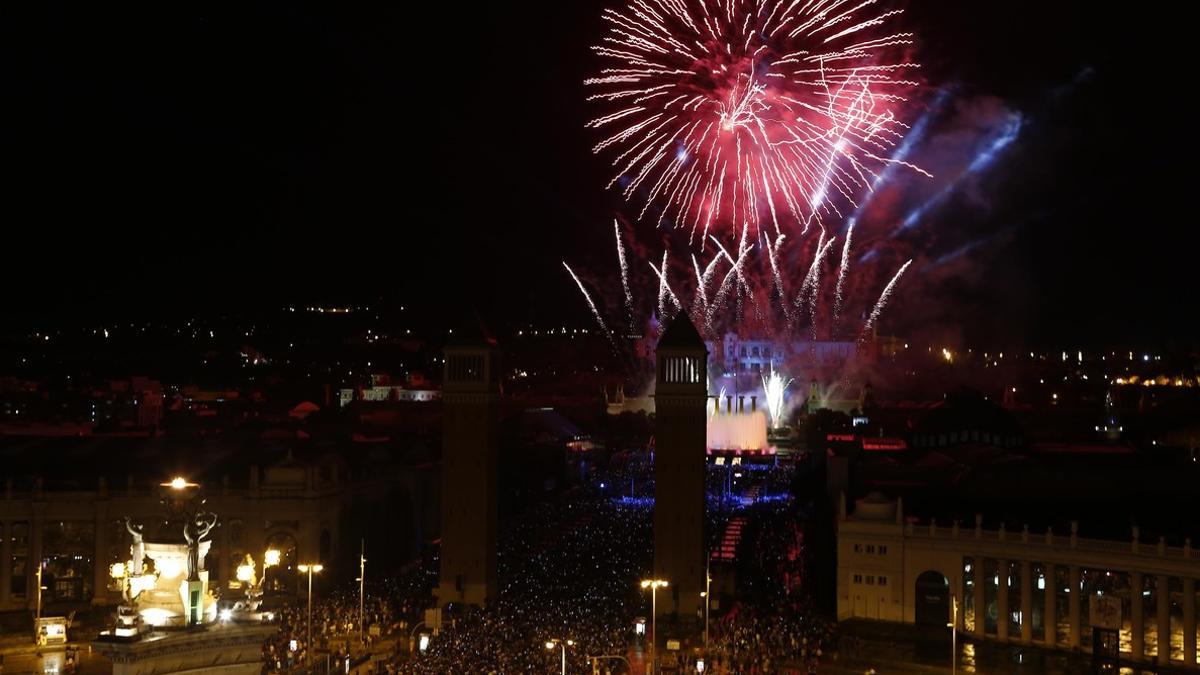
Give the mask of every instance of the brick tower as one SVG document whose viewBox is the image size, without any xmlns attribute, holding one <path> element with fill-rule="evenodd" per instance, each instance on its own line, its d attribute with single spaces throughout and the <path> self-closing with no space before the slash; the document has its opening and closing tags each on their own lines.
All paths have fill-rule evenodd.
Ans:
<svg viewBox="0 0 1200 675">
<path fill-rule="evenodd" d="M 695 617 L 703 602 L 700 593 L 705 590 L 705 509 L 707 350 L 703 340 L 685 313 L 680 313 L 668 325 L 657 346 L 655 456 L 654 575 L 671 583 L 665 597 L 659 597 L 659 614 L 678 612 L 681 617 Z"/>
<path fill-rule="evenodd" d="M 481 337 L 476 339 L 460 339 L 445 348 L 444 358 L 440 577 L 436 594 L 440 605 L 454 602 L 480 606 L 497 598 L 497 507 L 498 421 L 500 371 L 495 344 Z"/>
</svg>

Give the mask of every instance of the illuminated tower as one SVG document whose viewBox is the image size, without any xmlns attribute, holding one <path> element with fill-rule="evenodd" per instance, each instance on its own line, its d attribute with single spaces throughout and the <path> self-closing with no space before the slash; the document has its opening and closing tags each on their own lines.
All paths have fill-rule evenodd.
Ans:
<svg viewBox="0 0 1200 675">
<path fill-rule="evenodd" d="M 654 576 L 669 581 L 667 598 L 659 598 L 658 606 L 662 613 L 678 612 L 681 617 L 695 617 L 702 604 L 700 593 L 705 590 L 705 567 L 704 554 L 706 449 L 707 351 L 704 341 L 686 315 L 681 313 L 668 326 L 658 343 L 655 403 L 656 415 L 655 457 Z"/>
<path fill-rule="evenodd" d="M 500 372 L 495 344 L 482 338 L 472 341 L 461 341 L 446 347 L 444 354 L 442 478 L 440 577 L 437 595 L 440 604 L 455 602 L 478 606 L 496 598 L 498 417 Z"/>
</svg>

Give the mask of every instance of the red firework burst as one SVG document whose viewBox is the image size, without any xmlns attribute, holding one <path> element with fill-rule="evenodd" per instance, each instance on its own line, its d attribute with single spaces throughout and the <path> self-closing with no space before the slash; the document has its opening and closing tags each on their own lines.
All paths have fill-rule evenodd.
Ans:
<svg viewBox="0 0 1200 675">
<path fill-rule="evenodd" d="M 639 219 L 652 210 L 657 220 L 687 228 L 704 239 L 717 227 L 737 234 L 746 227 L 772 230 L 777 239 L 789 225 L 803 228 L 830 216 L 840 216 L 839 203 L 852 205 L 885 166 L 906 129 L 895 113 L 913 82 L 903 77 L 918 65 L 900 56 L 913 44 L 912 33 L 892 32 L 888 26 L 902 10 L 883 10 L 875 0 L 632 0 L 623 8 L 603 11 L 608 32 L 594 50 L 608 65 L 585 83 L 606 110 L 587 125 L 604 133 L 593 152 L 613 154 L 616 174 L 608 186 L 619 184 L 625 198 L 642 202 Z"/>
</svg>

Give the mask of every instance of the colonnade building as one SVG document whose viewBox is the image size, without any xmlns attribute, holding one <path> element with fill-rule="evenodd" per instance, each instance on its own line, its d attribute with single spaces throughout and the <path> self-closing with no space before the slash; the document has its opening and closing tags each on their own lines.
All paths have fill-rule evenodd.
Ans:
<svg viewBox="0 0 1200 675">
<path fill-rule="evenodd" d="M 42 478 L 36 477 L 22 485 L 6 478 L 0 498 L 0 611 L 33 609 L 36 603 L 37 565 L 43 565 L 43 604 L 113 604 L 118 597 L 109 591 L 109 565 L 129 558 L 131 538 L 122 519 L 129 515 L 134 523 L 150 523 L 161 519 L 160 488 L 156 481 L 128 479 L 125 485 L 113 489 L 104 477 L 98 477 L 90 488 L 47 489 Z M 263 551 L 270 547 L 281 551 L 281 567 L 273 573 L 282 590 L 290 590 L 294 565 L 311 560 L 328 560 L 338 544 L 344 492 L 343 480 L 337 470 L 327 471 L 287 459 L 265 469 L 249 467 L 249 481 L 233 488 L 228 480 L 203 486 L 209 509 L 221 517 L 211 536 L 212 546 L 204 565 L 217 583 L 232 581 L 237 566 L 248 552 L 261 562 Z"/>
<path fill-rule="evenodd" d="M 984 528 L 981 515 L 971 525 L 918 523 L 904 517 L 902 503 L 874 493 L 859 501 L 849 514 L 842 496 L 837 525 L 837 614 L 839 620 L 858 618 L 945 627 L 951 620 L 953 603 L 958 602 L 957 627 L 978 639 L 1083 651 L 1092 650 L 1094 626 L 1116 629 L 1121 660 L 1197 668 L 1196 580 L 1200 578 L 1200 555 L 1186 539 L 1181 546 L 1168 546 L 1164 540 L 1143 543 L 1135 526 L 1127 542 L 1080 538 L 1076 522 L 1065 532 Z"/>
</svg>

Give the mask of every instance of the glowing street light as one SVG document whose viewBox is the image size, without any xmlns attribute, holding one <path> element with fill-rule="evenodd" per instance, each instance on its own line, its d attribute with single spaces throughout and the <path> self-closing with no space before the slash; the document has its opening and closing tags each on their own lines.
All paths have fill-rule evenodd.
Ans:
<svg viewBox="0 0 1200 675">
<path fill-rule="evenodd" d="M 658 589 L 668 587 L 670 583 L 666 580 L 658 579 L 645 579 L 640 582 L 641 589 L 651 589 L 652 599 L 651 636 L 651 663 L 656 667 L 656 645 L 657 639 L 656 620 L 657 616 L 656 605 L 656 594 Z"/>
<path fill-rule="evenodd" d="M 561 648 L 561 674 L 566 675 L 566 647 L 575 645 L 574 641 L 569 639 L 551 639 L 546 642 L 545 646 L 547 650 L 552 650 L 557 646 Z"/>
<path fill-rule="evenodd" d="M 952 629 L 952 675 L 956 674 L 957 656 L 957 630 L 958 600 L 956 594 L 951 593 L 952 609 L 950 626 Z"/>
<path fill-rule="evenodd" d="M 710 562 L 706 559 L 706 569 L 705 590 L 700 594 L 704 601 L 704 649 L 707 651 L 709 644 L 709 610 L 711 603 L 711 585 Z M 704 666 L 700 665 L 701 671 Z"/>
<path fill-rule="evenodd" d="M 184 490 L 193 487 L 198 487 L 198 484 L 190 482 L 182 476 L 176 476 L 168 482 L 160 483 L 161 487 L 166 487 L 175 490 Z"/>
<path fill-rule="evenodd" d="M 253 564 L 248 563 L 239 565 L 236 570 L 236 577 L 239 582 L 249 585 L 254 579 L 254 568 Z"/>
<path fill-rule="evenodd" d="M 307 658 L 310 668 L 312 659 L 313 645 L 311 637 L 312 619 L 312 584 L 313 574 L 319 573 L 324 569 L 322 564 L 318 563 L 302 564 L 298 565 L 298 570 L 302 573 L 308 575 L 308 600 L 307 623 L 307 643 L 306 648 Z"/>
</svg>

